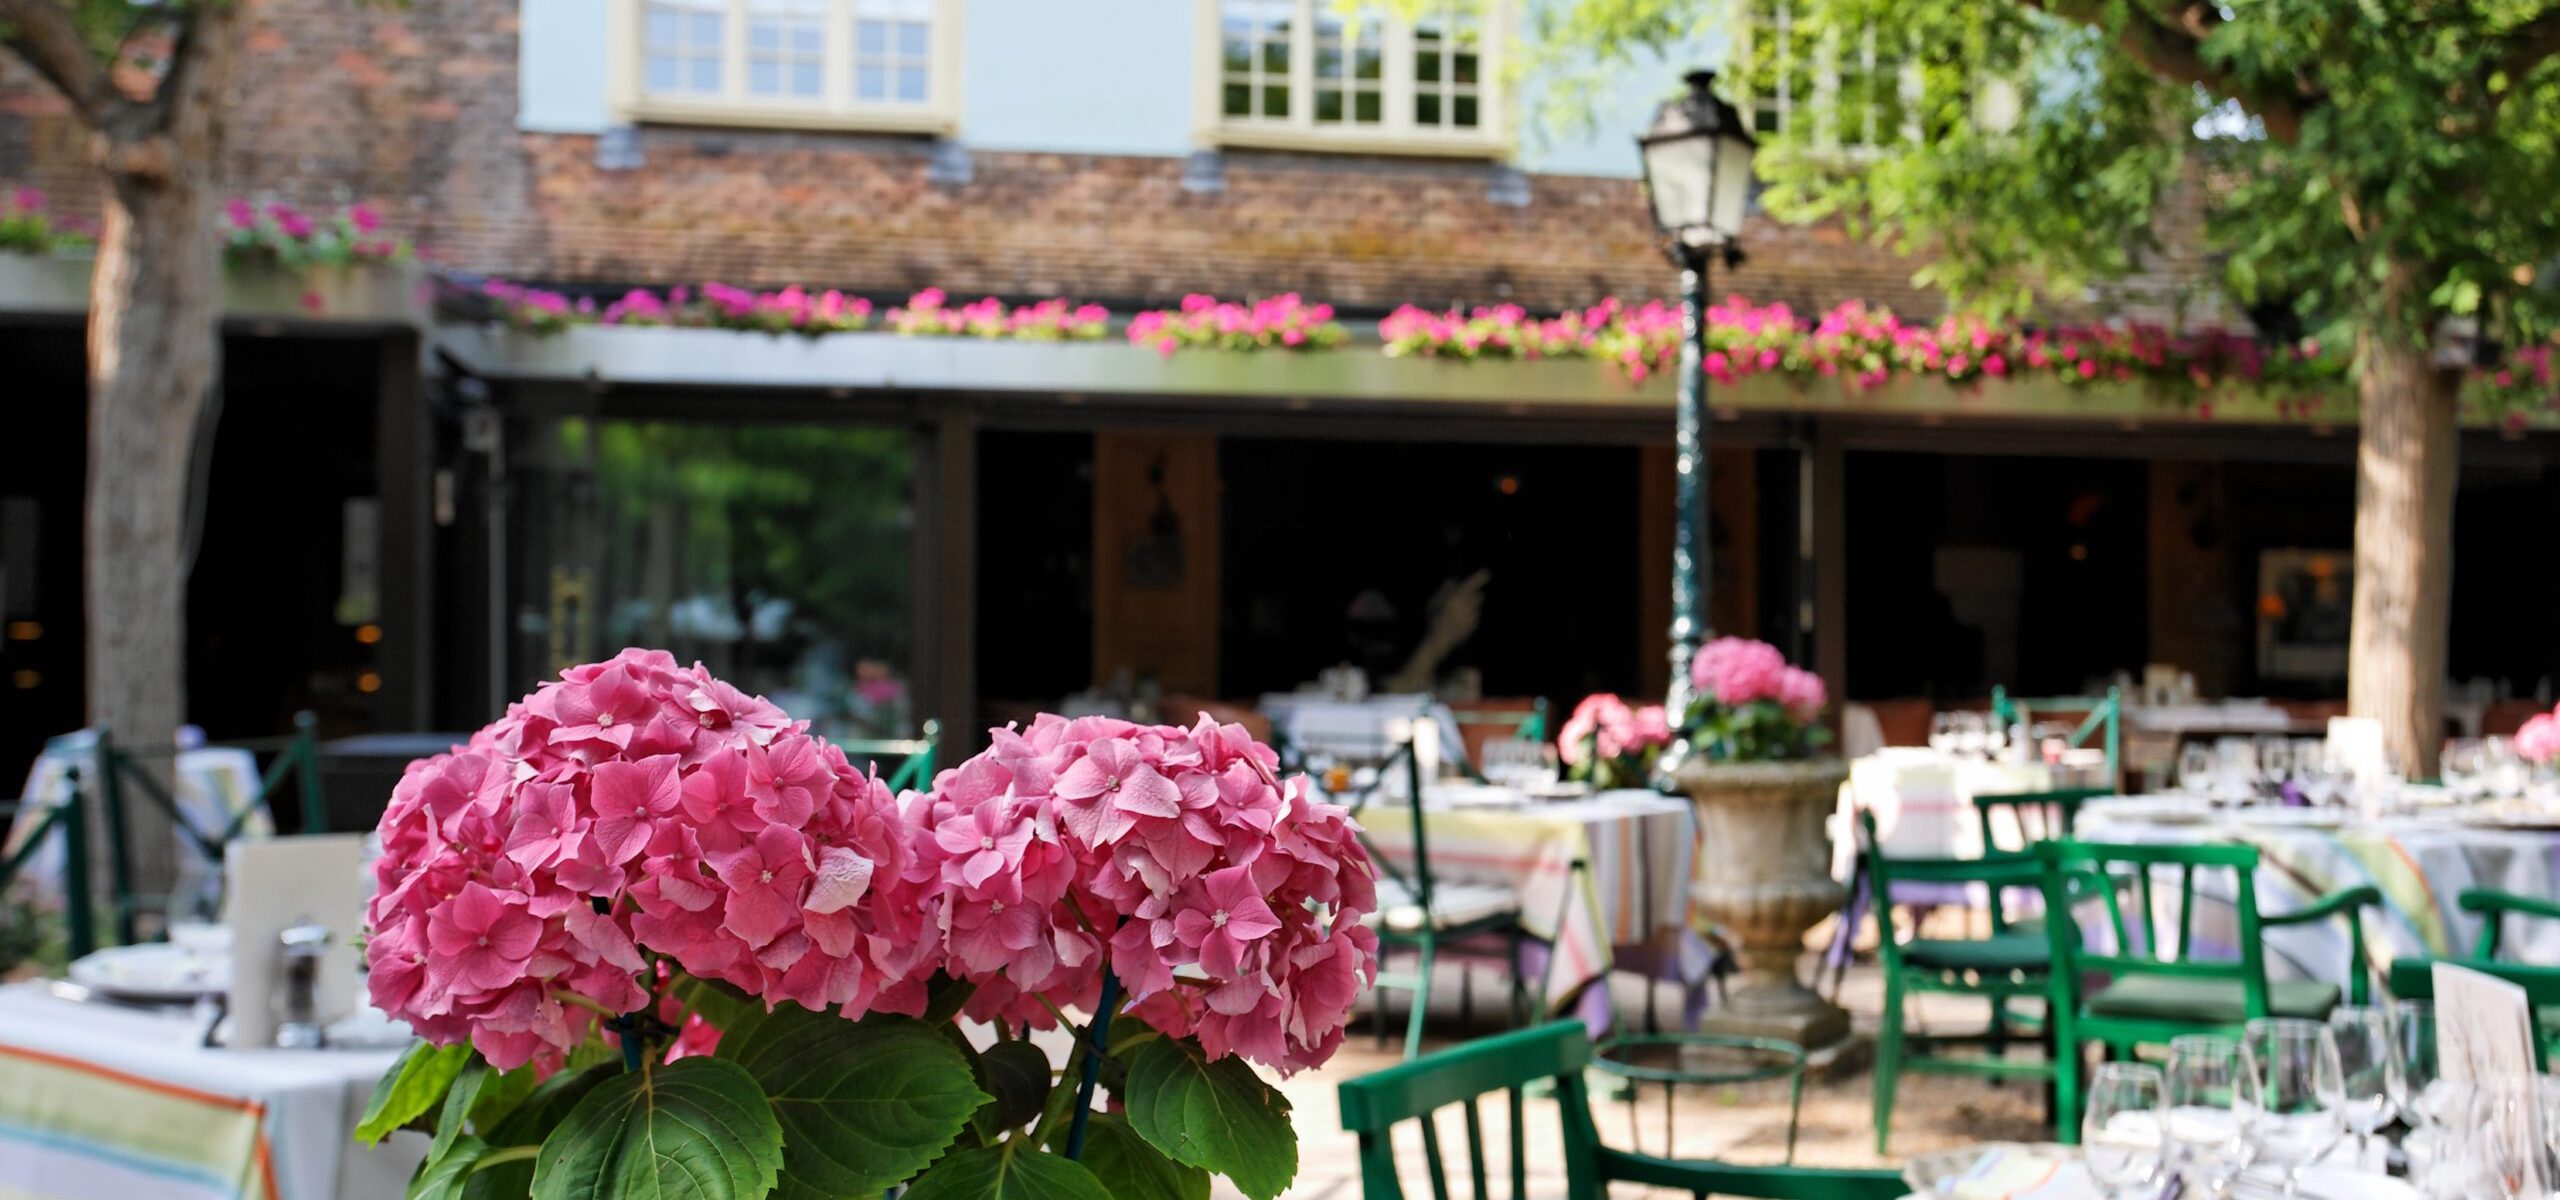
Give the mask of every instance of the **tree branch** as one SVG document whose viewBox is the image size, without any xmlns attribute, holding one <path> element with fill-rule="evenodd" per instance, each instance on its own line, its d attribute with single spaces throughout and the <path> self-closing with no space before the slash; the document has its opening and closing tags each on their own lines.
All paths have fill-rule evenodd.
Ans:
<svg viewBox="0 0 2560 1200">
<path fill-rule="evenodd" d="M 2560 54 L 2560 8 L 2544 13 L 2510 31 L 2506 36 L 2510 44 L 2500 65 L 2509 78 L 2505 94 L 2510 95 L 2521 88 L 2525 76 L 2544 62 Z"/>
<path fill-rule="evenodd" d="M 53 0 L 0 0 L 0 41 L 57 90 L 92 129 L 102 127 L 120 100 L 105 68 L 75 26 L 69 10 Z"/>
<path fill-rule="evenodd" d="M 2305 98 L 2299 99 L 2255 86 L 2205 59 L 2201 43 L 2220 19 L 2204 5 L 2184 4 L 2153 18 L 2149 13 L 2126 21 L 2110 20 L 2111 5 L 2090 0 L 2024 0 L 2027 4 L 2057 17 L 2111 35 L 2120 50 L 2159 77 L 2172 82 L 2194 85 L 2234 99 L 2259 119 L 2272 139 L 2290 144 L 2299 138 Z"/>
</svg>

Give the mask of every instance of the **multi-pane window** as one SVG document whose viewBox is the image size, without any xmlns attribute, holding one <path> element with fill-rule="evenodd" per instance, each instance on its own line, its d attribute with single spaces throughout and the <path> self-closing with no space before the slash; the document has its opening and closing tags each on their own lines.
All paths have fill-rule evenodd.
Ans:
<svg viewBox="0 0 2560 1200">
<path fill-rule="evenodd" d="M 959 0 L 623 0 L 637 37 L 625 44 L 637 59 L 619 93 L 624 108 L 641 119 L 800 123 L 926 129 L 940 126 L 955 107 L 951 71 Z"/>
<path fill-rule="evenodd" d="M 1486 13 L 1500 13 L 1501 3 L 1456 5 L 1408 19 L 1386 6 L 1345 7 L 1332 0 L 1203 0 L 1216 20 L 1215 124 L 1222 139 L 1236 144 L 1296 145 L 1420 152 L 1487 153 L 1500 146 L 1499 97 L 1493 62 L 1497 47 Z"/>
<path fill-rule="evenodd" d="M 1853 150 L 1887 145 L 1909 135 L 1911 71 L 1908 41 L 1895 29 L 1871 26 L 1853 35 L 1815 29 L 1800 19 L 1789 0 L 1746 0 L 1741 32 L 1738 89 L 1755 131 L 1766 137 L 1810 122 L 1817 143 Z"/>
</svg>

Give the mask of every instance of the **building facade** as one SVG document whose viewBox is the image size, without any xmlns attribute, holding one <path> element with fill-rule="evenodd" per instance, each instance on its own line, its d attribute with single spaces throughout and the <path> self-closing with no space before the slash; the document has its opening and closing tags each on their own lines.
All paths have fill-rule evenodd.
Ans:
<svg viewBox="0 0 2560 1200">
<path fill-rule="evenodd" d="M 918 359 L 883 336 L 828 351 L 746 333 L 715 342 L 632 329 L 529 348 L 448 309 L 413 323 L 235 318 L 195 587 L 192 707 L 214 732 L 269 732 L 294 707 L 320 707 L 335 728 L 468 728 L 558 665 L 641 641 L 700 658 L 844 732 L 900 732 L 931 716 L 959 732 L 1087 693 L 1170 704 L 1283 690 L 1343 661 L 1391 674 L 1464 581 L 1485 572 L 1473 636 L 1440 667 L 1490 696 L 1661 687 L 1670 479 L 1668 391 L 1591 376 L 1560 391 L 1502 364 L 1344 383 L 1271 361 L 1153 375 L 1095 357 Z M 916 291 L 1096 302 L 1125 313 L 1199 292 L 1234 298 L 1292 292 L 1335 305 L 1357 330 L 1397 305 L 1557 308 L 1661 295 L 1672 283 L 1639 198 L 1631 136 L 1691 62 L 1725 61 L 1725 38 L 1613 72 L 1572 123 L 1546 120 L 1550 83 L 1514 70 L 1526 17 L 1505 0 L 1416 20 L 1344 16 L 1327 0 L 474 0 L 377 8 L 326 0 L 251 2 L 224 177 L 238 196 L 317 208 L 362 201 L 425 247 L 448 279 L 496 277 L 607 299 L 630 287 L 810 285 L 895 303 Z M 2322 693 L 2332 682 L 2257 657 L 2262 564 L 2346 547 L 2352 428 L 2060 416 L 1959 400 L 1920 411 L 1856 412 L 1774 396 L 1727 413 L 1716 428 L 1716 624 L 1779 639 L 1853 696 L 1966 696 L 2003 683 L 2056 692 L 2155 660 L 2185 664 L 2217 691 Z M 13 479 L 8 617 L 46 632 L 10 642 L 13 726 L 50 731 L 77 724 L 77 422 L 78 315 L 27 303 L 0 328 L 33 400 Z M 2550 437 L 2480 435 L 2466 471 L 2464 613 L 2488 622 L 2552 598 L 2550 568 L 2493 549 L 2560 508 Z M 1754 221 L 1748 260 L 1718 287 L 1813 313 L 1851 299 L 1934 315 L 1907 262 L 1828 226 Z M 1747 27 L 1758 121 L 1823 120 L 1854 144 L 1891 136 L 1895 71 L 1874 45 L 1790 59 L 1780 9 L 1761 4 Z M 94 194 L 74 119 L 16 64 L 0 61 L 0 183 L 40 187 L 76 217 Z M 2206 262 L 2176 230 L 2153 273 L 2091 306 L 2148 320 L 2213 318 Z M 2560 667 L 2548 634 L 2471 643 L 2457 625 L 2456 672 L 2532 681 Z"/>
</svg>

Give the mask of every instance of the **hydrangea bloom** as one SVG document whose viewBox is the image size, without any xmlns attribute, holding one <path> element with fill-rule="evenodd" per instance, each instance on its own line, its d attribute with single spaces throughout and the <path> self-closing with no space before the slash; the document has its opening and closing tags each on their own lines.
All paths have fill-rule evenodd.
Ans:
<svg viewBox="0 0 2560 1200">
<path fill-rule="evenodd" d="M 925 908 L 944 954 L 943 970 L 976 984 L 970 1015 L 1042 1027 L 1055 1023 L 1050 1007 L 1091 1009 L 1100 1003 L 1106 963 L 1134 1013 L 1168 1036 L 1197 1035 L 1212 1058 L 1234 1053 L 1287 1072 L 1321 1063 L 1338 1047 L 1353 999 L 1375 973 L 1376 937 L 1360 920 L 1375 908 L 1374 875 L 1345 810 L 1312 797 L 1303 778 L 1280 779 L 1275 754 L 1236 725 L 1143 726 L 1109 718 L 1041 716 L 1028 729 L 995 729 L 991 749 L 941 774 L 907 809 L 916 844 L 907 882 L 926 891 Z"/>
<path fill-rule="evenodd" d="M 1765 642 L 1735 636 L 1710 640 L 1694 655 L 1691 665 L 1692 685 L 1698 694 L 1723 705 L 1737 707 L 1763 701 L 1775 702 L 1797 721 L 1810 721 L 1818 717 L 1828 698 L 1825 687 L 1818 675 L 1788 665 L 1779 649 Z"/>
<path fill-rule="evenodd" d="M 2527 720 L 2514 737 L 2513 744 L 2518 754 L 2531 763 L 2549 763 L 2560 760 L 2560 709 L 2553 712 L 2538 714 Z"/>
<path fill-rule="evenodd" d="M 929 954 L 920 890 L 907 882 L 914 851 L 898 807 L 884 784 L 775 708 L 661 652 L 629 650 L 609 661 L 570 669 L 453 751 L 411 764 L 384 814 L 367 953 L 373 1002 L 442 1045 L 467 1038 L 497 1068 L 555 1059 L 587 1036 L 598 1013 L 631 1013 L 649 1002 L 646 950 L 700 978 L 725 980 L 770 1003 L 791 1000 L 813 1009 L 921 1011 L 920 965 Z M 712 1036 L 688 1030 L 692 1049 Z"/>
</svg>

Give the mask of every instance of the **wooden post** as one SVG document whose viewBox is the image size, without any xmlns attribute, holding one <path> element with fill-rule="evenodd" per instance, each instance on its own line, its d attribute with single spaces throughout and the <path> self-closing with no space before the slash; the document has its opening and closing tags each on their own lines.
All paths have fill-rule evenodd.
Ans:
<svg viewBox="0 0 2560 1200">
<path fill-rule="evenodd" d="M 432 484 L 432 438 L 421 399 L 418 338 L 414 332 L 403 330 L 388 334 L 380 345 L 377 369 L 375 454 L 377 559 L 379 566 L 375 620 L 383 632 L 375 653 L 382 684 L 375 696 L 377 726 L 405 731 L 429 727 L 435 673 Z"/>
<path fill-rule="evenodd" d="M 919 579 L 915 603 L 919 636 L 916 647 L 923 703 L 919 710 L 938 720 L 943 734 L 937 757 L 944 762 L 957 762 L 975 752 L 984 736 L 977 709 L 974 638 L 978 611 L 976 592 L 978 416 L 963 403 L 952 403 L 921 439 L 931 455 L 920 463 L 927 519 L 918 523 L 929 539 L 917 557 Z"/>
<path fill-rule="evenodd" d="M 1806 465 L 1812 480 L 1805 494 L 1811 510 L 1813 573 L 1812 639 L 1816 668 L 1835 703 L 1847 700 L 1846 674 L 1847 652 L 1845 633 L 1848 574 L 1847 569 L 1845 452 L 1840 432 L 1832 422 L 1817 419 Z"/>
</svg>

